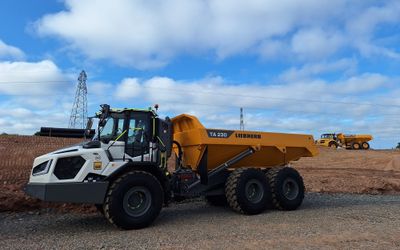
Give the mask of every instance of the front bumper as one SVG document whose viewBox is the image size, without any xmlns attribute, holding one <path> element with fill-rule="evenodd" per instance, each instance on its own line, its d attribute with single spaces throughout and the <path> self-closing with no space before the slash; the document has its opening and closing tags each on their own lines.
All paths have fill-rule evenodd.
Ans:
<svg viewBox="0 0 400 250">
<path fill-rule="evenodd" d="M 71 183 L 28 183 L 25 188 L 25 192 L 30 196 L 44 201 L 59 202 L 83 203 L 102 204 L 104 200 L 107 190 L 109 182 L 93 182 Z"/>
</svg>

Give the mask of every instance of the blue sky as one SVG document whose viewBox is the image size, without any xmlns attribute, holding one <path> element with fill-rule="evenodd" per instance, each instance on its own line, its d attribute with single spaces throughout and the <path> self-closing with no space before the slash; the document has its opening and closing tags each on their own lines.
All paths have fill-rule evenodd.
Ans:
<svg viewBox="0 0 400 250">
<path fill-rule="evenodd" d="M 239 128 L 239 106 L 244 108 L 246 129 L 255 130 L 320 134 L 325 132 L 370 133 L 374 135 L 373 148 L 392 148 L 399 142 L 400 88 L 399 82 L 400 54 L 400 1 L 344 0 L 333 1 L 307 0 L 302 1 L 242 0 L 199 1 L 171 0 L 158 1 L 98 0 L 33 1 L 5 0 L 0 3 L 0 132 L 32 134 L 42 126 L 68 126 L 78 73 L 84 68 L 88 74 L 89 114 L 97 111 L 100 103 L 106 103 L 120 107 L 146 107 L 159 103 L 161 115 L 173 116 L 182 113 L 196 114 L 206 126 L 233 129 Z"/>
</svg>

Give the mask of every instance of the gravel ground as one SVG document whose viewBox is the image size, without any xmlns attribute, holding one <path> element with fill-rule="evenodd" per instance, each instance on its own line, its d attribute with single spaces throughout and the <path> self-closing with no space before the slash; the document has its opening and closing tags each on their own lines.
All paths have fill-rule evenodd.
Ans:
<svg viewBox="0 0 400 250">
<path fill-rule="evenodd" d="M 400 196 L 377 195 L 322 194 L 312 193 L 307 195 L 302 207 L 298 210 L 289 212 L 272 210 L 256 216 L 247 216 L 236 214 L 228 208 L 212 207 L 201 201 L 173 205 L 163 210 L 153 226 L 137 231 L 122 231 L 112 226 L 99 214 L 66 214 L 46 213 L 42 214 L 22 213 L 0 213 L 0 248 L 9 249 L 46 249 L 50 248 L 75 249 L 99 248 L 112 249 L 233 249 L 265 249 L 269 248 L 278 249 L 354 249 L 400 249 Z"/>
</svg>

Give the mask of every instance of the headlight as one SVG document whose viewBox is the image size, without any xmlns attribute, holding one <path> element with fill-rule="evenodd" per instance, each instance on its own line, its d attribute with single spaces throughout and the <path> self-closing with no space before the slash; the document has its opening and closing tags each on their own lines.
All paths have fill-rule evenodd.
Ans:
<svg viewBox="0 0 400 250">
<path fill-rule="evenodd" d="M 51 165 L 52 164 L 52 160 L 50 160 L 45 162 L 44 162 L 34 167 L 32 171 L 32 175 L 34 176 L 43 175 L 48 173 Z"/>
</svg>

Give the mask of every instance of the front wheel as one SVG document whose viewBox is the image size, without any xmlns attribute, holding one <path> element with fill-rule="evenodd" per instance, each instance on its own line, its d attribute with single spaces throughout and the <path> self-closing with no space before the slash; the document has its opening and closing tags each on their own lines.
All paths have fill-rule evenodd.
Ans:
<svg viewBox="0 0 400 250">
<path fill-rule="evenodd" d="M 119 228 L 126 229 L 139 229 L 149 226 L 156 218 L 159 214 L 161 210 L 163 202 L 163 196 L 164 192 L 160 183 L 152 174 L 142 171 L 132 171 L 121 176 L 112 183 L 107 193 L 104 206 L 104 212 L 108 220 Z"/>
<path fill-rule="evenodd" d="M 336 148 L 334 149 L 338 148 L 338 146 L 336 142 L 330 142 L 329 145 L 330 148 Z"/>
</svg>

